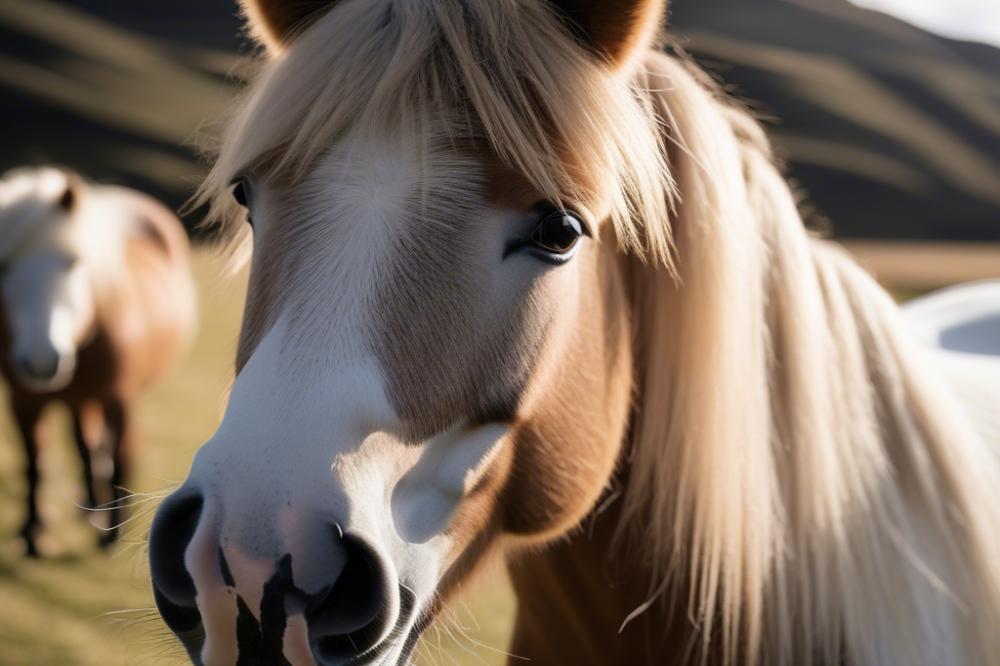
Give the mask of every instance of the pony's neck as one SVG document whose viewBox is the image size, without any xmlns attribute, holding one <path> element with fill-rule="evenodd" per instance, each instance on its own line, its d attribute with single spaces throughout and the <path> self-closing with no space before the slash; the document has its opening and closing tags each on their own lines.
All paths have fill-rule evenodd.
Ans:
<svg viewBox="0 0 1000 666">
<path fill-rule="evenodd" d="M 657 595 L 657 584 L 643 555 L 642 544 L 619 538 L 623 502 L 617 491 L 607 496 L 600 510 L 595 510 L 571 536 L 540 552 L 512 560 L 507 566 L 518 598 L 518 607 L 514 635 L 509 650 L 513 665 L 523 658 L 539 664 L 572 664 L 582 666 L 606 666 L 610 664 L 656 664 L 660 666 L 683 666 L 691 663 L 693 627 L 682 600 L 671 607 L 665 594 Z"/>
</svg>

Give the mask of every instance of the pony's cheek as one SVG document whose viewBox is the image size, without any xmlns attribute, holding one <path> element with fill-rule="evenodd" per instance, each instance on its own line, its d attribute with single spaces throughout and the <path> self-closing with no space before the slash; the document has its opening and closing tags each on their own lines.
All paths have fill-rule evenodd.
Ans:
<svg viewBox="0 0 1000 666">
<path fill-rule="evenodd" d="M 505 532 L 521 541 L 542 543 L 560 536 L 580 522 L 594 507 L 612 474 L 619 453 L 622 428 L 610 428 L 620 434 L 604 437 L 597 433 L 585 433 L 580 430 L 564 431 L 558 427 L 540 426 L 524 430 L 518 443 L 514 469 L 518 471 L 507 484 L 501 504 L 504 508 L 503 527 Z"/>
<path fill-rule="evenodd" d="M 550 350 L 546 369 L 535 377 L 514 441 L 512 471 L 500 503 L 504 508 L 504 530 L 525 539 L 542 542 L 557 537 L 573 527 L 591 511 L 607 487 L 625 441 L 632 391 L 632 352 L 626 295 L 621 284 L 613 278 L 599 284 L 597 275 L 613 275 L 611 268 L 600 263 L 616 261 L 612 247 L 582 253 L 578 259 L 592 263 L 580 273 L 576 316 L 571 318 L 570 334 Z"/>
</svg>

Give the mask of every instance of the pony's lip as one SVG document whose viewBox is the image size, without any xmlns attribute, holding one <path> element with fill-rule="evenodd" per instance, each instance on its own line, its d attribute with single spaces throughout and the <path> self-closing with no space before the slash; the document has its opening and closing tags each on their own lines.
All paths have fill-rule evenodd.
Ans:
<svg viewBox="0 0 1000 666">
<path fill-rule="evenodd" d="M 395 639 L 391 638 L 384 643 L 388 648 L 387 653 L 392 654 L 396 648 L 400 648 L 393 661 L 380 661 L 378 666 L 405 666 L 411 663 L 411 656 L 420 638 L 433 619 L 426 610 L 420 613 L 415 613 L 416 601 L 415 595 L 408 589 L 401 585 L 401 609 L 400 616 L 391 634 Z M 381 652 L 382 646 L 378 648 Z"/>
<path fill-rule="evenodd" d="M 351 658 L 335 662 L 337 666 L 403 666 L 410 663 L 410 657 L 422 633 L 430 623 L 431 618 L 427 617 L 426 613 L 421 613 L 415 622 L 417 601 L 416 596 L 406 585 L 400 585 L 400 612 L 387 637 L 381 642 L 366 651 Z M 327 666 L 321 662 L 317 659 L 318 666 Z"/>
<path fill-rule="evenodd" d="M 403 647 L 395 661 L 389 661 L 392 654 L 396 652 L 400 645 L 399 636 L 406 627 L 398 623 L 393 630 L 393 636 L 365 652 L 342 662 L 337 662 L 337 666 L 403 666 L 410 663 L 409 657 L 412 652 L 411 640 L 414 646 L 422 633 L 422 629 L 418 630 L 416 626 L 410 628 L 403 643 Z M 326 665 L 316 660 L 319 666 Z"/>
</svg>

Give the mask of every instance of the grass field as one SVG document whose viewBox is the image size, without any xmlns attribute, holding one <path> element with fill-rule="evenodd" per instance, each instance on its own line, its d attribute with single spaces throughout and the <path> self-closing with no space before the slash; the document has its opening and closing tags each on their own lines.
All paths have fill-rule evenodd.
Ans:
<svg viewBox="0 0 1000 666">
<path fill-rule="evenodd" d="M 106 554 L 95 550 L 95 532 L 76 505 L 83 500 L 77 461 L 69 440 L 68 422 L 59 410 L 52 414 L 53 436 L 42 455 L 42 511 L 45 524 L 44 559 L 32 562 L 22 557 L 19 544 L 14 538 L 22 519 L 24 490 L 21 447 L 5 408 L 0 415 L 0 666 L 136 666 L 182 664 L 177 647 L 153 612 L 143 543 L 153 502 L 148 502 L 135 512 L 124 543 Z M 184 479 L 194 451 L 213 431 L 222 413 L 225 391 L 229 383 L 244 289 L 241 279 L 218 282 L 219 266 L 207 251 L 195 253 L 201 312 L 200 332 L 190 352 L 173 373 L 143 398 L 138 416 L 143 439 L 130 489 L 138 493 L 158 493 Z M 428 632 L 418 655 L 421 664 L 501 664 L 505 659 L 498 649 L 507 644 L 514 601 L 500 573 L 483 577 L 495 582 L 476 585 L 457 606 L 451 619 Z"/>
</svg>

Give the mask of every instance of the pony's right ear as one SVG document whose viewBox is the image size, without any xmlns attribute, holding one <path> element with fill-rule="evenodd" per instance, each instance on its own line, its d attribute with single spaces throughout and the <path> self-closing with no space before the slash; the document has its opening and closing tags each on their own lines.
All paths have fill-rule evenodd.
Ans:
<svg viewBox="0 0 1000 666">
<path fill-rule="evenodd" d="M 250 32 L 256 41 L 265 46 L 271 55 L 279 54 L 293 41 L 295 37 L 336 4 L 339 0 L 239 0 Z"/>
<path fill-rule="evenodd" d="M 546 0 L 556 9 L 572 30 L 585 44 L 616 69 L 625 69 L 644 52 L 653 46 L 663 26 L 668 4 L 667 0 Z"/>
</svg>

